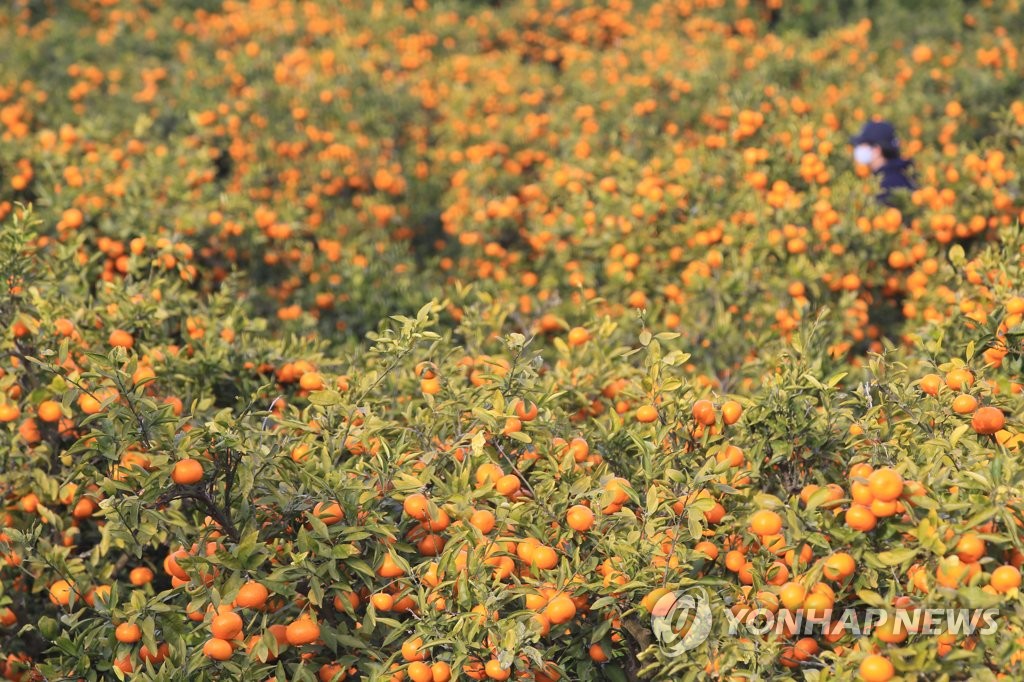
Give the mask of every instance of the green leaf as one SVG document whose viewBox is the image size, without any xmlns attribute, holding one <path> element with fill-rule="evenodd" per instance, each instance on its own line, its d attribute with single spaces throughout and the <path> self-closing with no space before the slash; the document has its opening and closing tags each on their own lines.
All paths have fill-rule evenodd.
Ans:
<svg viewBox="0 0 1024 682">
<path fill-rule="evenodd" d="M 717 503 L 715 499 L 711 497 L 701 497 L 687 504 L 687 507 L 699 511 L 702 515 L 714 508 Z"/>
<path fill-rule="evenodd" d="M 607 678 L 611 682 L 627 682 L 628 679 L 625 673 L 621 667 L 609 665 L 605 665 L 601 672 L 603 676 Z"/>
<path fill-rule="evenodd" d="M 825 502 L 830 498 L 832 491 L 825 487 L 822 487 L 812 493 L 807 502 L 806 509 L 808 513 L 812 512 L 820 505 Z"/>
<path fill-rule="evenodd" d="M 652 485 L 647 491 L 645 509 L 646 516 L 652 516 L 656 511 L 658 507 L 660 499 L 660 494 L 658 488 Z"/>
<path fill-rule="evenodd" d="M 870 606 L 878 608 L 886 608 L 887 604 L 884 598 L 876 592 L 866 589 L 862 589 L 855 592 L 862 602 Z"/>
<path fill-rule="evenodd" d="M 908 562 L 916 556 L 918 550 L 911 548 L 901 548 L 899 549 L 884 551 L 877 554 L 877 559 L 883 565 L 889 567 L 897 566 L 902 564 Z"/>
<path fill-rule="evenodd" d="M 984 523 L 989 519 L 997 514 L 999 510 L 996 508 L 990 508 L 988 509 L 983 509 L 973 515 L 967 520 L 964 522 L 963 526 L 968 529 L 973 528 Z"/>
<path fill-rule="evenodd" d="M 971 426 L 966 423 L 957 427 L 951 434 L 949 438 L 950 445 L 954 447 L 956 446 L 960 439 L 967 431 Z"/>
<path fill-rule="evenodd" d="M 963 266 L 966 260 L 965 251 L 962 245 L 958 244 L 954 244 L 949 248 L 948 257 L 950 261 L 954 266 L 961 267 Z"/>
<path fill-rule="evenodd" d="M 54 640 L 58 637 L 60 630 L 58 622 L 53 618 L 48 616 L 44 616 L 38 619 L 37 626 L 39 631 L 42 636 L 48 640 Z"/>
<path fill-rule="evenodd" d="M 471 440 L 471 446 L 473 457 L 480 457 L 483 453 L 484 446 L 486 442 L 486 439 L 482 431 L 477 431 L 473 436 Z"/>
<path fill-rule="evenodd" d="M 1004 600 L 1004 595 L 995 594 L 991 594 L 978 587 L 972 586 L 961 588 L 957 591 L 958 599 L 968 608 L 981 609 L 993 607 L 1000 604 Z"/>
<path fill-rule="evenodd" d="M 843 371 L 836 374 L 829 378 L 826 385 L 831 388 L 835 387 L 840 381 L 848 375 L 848 372 Z"/>
<path fill-rule="evenodd" d="M 691 506 L 686 509 L 686 513 L 689 533 L 694 540 L 698 541 L 703 539 L 703 527 L 701 521 L 703 521 L 703 513 Z"/>
<path fill-rule="evenodd" d="M 308 399 L 311 404 L 323 407 L 333 406 L 341 403 L 342 397 L 340 393 L 332 389 L 325 389 L 309 393 Z"/>
</svg>

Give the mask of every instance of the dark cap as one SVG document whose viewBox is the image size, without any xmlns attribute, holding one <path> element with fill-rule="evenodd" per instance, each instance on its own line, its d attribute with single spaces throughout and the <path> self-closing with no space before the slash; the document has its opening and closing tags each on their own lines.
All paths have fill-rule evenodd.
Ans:
<svg viewBox="0 0 1024 682">
<path fill-rule="evenodd" d="M 899 142 L 896 136 L 893 126 L 887 121 L 870 121 L 866 123 L 858 134 L 850 139 L 850 143 L 855 146 L 861 144 L 877 145 L 883 149 L 896 150 L 899 148 Z"/>
</svg>

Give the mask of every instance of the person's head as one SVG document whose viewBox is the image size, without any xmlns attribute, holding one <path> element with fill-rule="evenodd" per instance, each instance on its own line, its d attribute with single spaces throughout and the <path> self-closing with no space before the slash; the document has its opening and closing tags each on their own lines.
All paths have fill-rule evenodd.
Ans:
<svg viewBox="0 0 1024 682">
<path fill-rule="evenodd" d="M 850 139 L 850 143 L 854 146 L 854 159 L 856 163 L 863 164 L 874 170 L 878 169 L 888 160 L 900 158 L 899 140 L 896 136 L 893 126 L 887 121 L 870 121 L 863 126 L 859 133 Z"/>
</svg>

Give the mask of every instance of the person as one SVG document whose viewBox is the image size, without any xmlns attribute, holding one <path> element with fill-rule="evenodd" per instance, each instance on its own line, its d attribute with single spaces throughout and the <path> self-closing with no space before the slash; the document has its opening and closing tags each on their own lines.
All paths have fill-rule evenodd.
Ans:
<svg viewBox="0 0 1024 682">
<path fill-rule="evenodd" d="M 904 188 L 910 190 L 916 189 L 917 185 L 909 174 L 912 164 L 910 160 L 901 157 L 899 142 L 892 124 L 886 121 L 868 121 L 859 133 L 849 140 L 853 146 L 854 162 L 867 166 L 875 175 L 880 177 L 880 190 L 875 199 L 882 204 L 891 205 L 893 190 Z"/>
</svg>

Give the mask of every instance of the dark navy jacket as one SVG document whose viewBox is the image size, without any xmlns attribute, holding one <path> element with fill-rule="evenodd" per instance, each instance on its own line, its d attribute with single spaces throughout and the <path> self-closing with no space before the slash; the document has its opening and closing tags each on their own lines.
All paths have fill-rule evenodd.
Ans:
<svg viewBox="0 0 1024 682">
<path fill-rule="evenodd" d="M 913 190 L 917 188 L 916 183 L 907 175 L 907 171 L 912 165 L 911 161 L 904 159 L 891 159 L 874 172 L 880 179 L 881 192 L 876 195 L 876 200 L 884 204 L 889 204 L 891 190 L 902 188 Z"/>
</svg>

